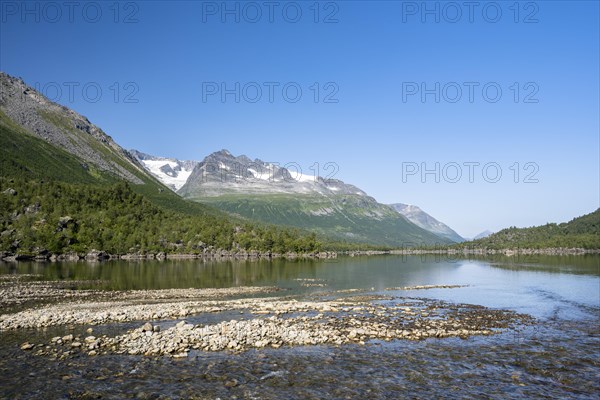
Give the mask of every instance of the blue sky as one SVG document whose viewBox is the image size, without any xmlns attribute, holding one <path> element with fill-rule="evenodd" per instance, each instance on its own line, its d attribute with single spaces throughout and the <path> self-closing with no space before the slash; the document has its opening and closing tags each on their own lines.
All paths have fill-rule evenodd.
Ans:
<svg viewBox="0 0 600 400">
<path fill-rule="evenodd" d="M 271 14 L 264 2 L 228 2 L 224 11 L 222 2 L 82 2 L 71 10 L 66 2 L 0 2 L 0 69 L 40 88 L 49 97 L 87 116 L 125 147 L 182 159 L 199 159 L 219 149 L 283 164 L 298 162 L 309 175 L 311 164 L 333 162 L 340 167 L 335 177 L 357 185 L 383 203 L 402 202 L 418 205 L 465 236 L 509 226 L 529 226 L 552 221 L 565 221 L 599 207 L 599 106 L 599 3 L 595 1 L 540 2 L 481 2 L 471 11 L 461 2 L 351 2 L 278 2 Z M 439 173 L 421 174 L 423 167 L 434 171 L 439 162 Z M 468 165 L 474 165 L 474 175 L 470 182 Z M 221 96 L 222 85 L 233 93 Z M 457 165 L 463 174 L 457 180 Z"/>
</svg>

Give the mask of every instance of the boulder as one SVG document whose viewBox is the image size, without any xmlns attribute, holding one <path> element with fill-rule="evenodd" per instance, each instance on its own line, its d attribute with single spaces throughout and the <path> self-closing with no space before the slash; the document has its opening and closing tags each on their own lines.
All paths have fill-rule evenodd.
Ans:
<svg viewBox="0 0 600 400">
<path fill-rule="evenodd" d="M 89 251 L 85 256 L 85 260 L 90 261 L 104 260 L 109 258 L 110 257 L 107 253 L 93 249 L 94 250 Z"/>
</svg>

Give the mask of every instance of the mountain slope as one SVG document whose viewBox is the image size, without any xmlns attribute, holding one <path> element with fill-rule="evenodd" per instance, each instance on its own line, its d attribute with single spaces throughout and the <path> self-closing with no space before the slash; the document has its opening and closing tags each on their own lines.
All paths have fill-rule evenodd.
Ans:
<svg viewBox="0 0 600 400">
<path fill-rule="evenodd" d="M 133 149 L 129 151 L 150 173 L 171 189 L 175 191 L 179 190 L 184 185 L 191 174 L 194 168 L 199 163 L 196 161 L 183 161 L 172 158 L 158 157 L 147 154 Z"/>
<path fill-rule="evenodd" d="M 82 160 L 81 169 L 93 168 L 92 173 L 109 173 L 132 183 L 139 184 L 144 183 L 140 175 L 146 175 L 145 171 L 130 154 L 115 143 L 109 136 L 83 116 L 67 108 L 49 100 L 19 79 L 0 72 L 0 109 L 3 114 L 3 125 L 10 125 L 10 120 L 15 125 L 23 128 L 20 133 L 25 132 L 69 153 Z"/>
<path fill-rule="evenodd" d="M 498 249 L 513 248 L 575 248 L 600 249 L 600 208 L 595 211 L 574 219 L 569 222 L 560 224 L 550 223 L 540 226 L 525 228 L 521 228 L 511 227 L 500 231 L 484 238 L 468 242 L 462 243 L 457 246 L 464 246 L 482 248 Z"/>
<path fill-rule="evenodd" d="M 396 211 L 403 215 L 409 220 L 418 226 L 439 236 L 444 237 L 454 242 L 462 242 L 466 240 L 464 239 L 448 226 L 429 215 L 417 206 L 399 203 L 389 205 Z"/>
<path fill-rule="evenodd" d="M 381 204 L 358 188 L 337 180 L 305 175 L 258 159 L 252 160 L 244 155 L 236 157 L 225 149 L 208 156 L 195 167 L 187 182 L 178 192 L 186 198 L 201 202 L 242 217 L 287 226 L 303 228 L 337 240 L 357 242 L 394 247 L 451 242 L 417 226 L 388 206 Z"/>
<path fill-rule="evenodd" d="M 130 153 L 123 149 L 109 136 L 83 116 L 63 106 L 52 102 L 19 79 L 0 72 L 0 176 L 30 179 L 51 179 L 69 183 L 103 185 L 110 185 L 125 180 L 131 183 L 134 191 L 143 195 L 159 206 L 192 215 L 223 214 L 215 210 L 197 203 L 185 201 L 166 187 L 147 171 Z"/>
</svg>

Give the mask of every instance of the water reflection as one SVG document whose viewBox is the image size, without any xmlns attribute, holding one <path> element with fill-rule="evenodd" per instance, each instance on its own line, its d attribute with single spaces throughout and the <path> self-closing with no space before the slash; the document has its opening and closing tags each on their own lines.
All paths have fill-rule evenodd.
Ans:
<svg viewBox="0 0 600 400">
<path fill-rule="evenodd" d="M 485 284 L 500 278 L 504 280 L 511 279 L 510 271 L 518 272 L 520 277 L 530 278 L 522 272 L 535 272 L 556 274 L 600 276 L 600 256 L 546 256 L 498 257 L 450 259 L 440 256 L 418 256 L 343 257 L 326 261 L 304 260 L 290 261 L 286 260 L 230 261 L 177 260 L 159 261 L 112 261 L 97 263 L 36 263 L 0 264 L 0 274 L 37 274 L 44 280 L 65 280 L 94 281 L 94 287 L 109 290 L 224 287 L 255 285 L 273 285 L 288 288 L 299 288 L 301 280 L 312 279 L 323 281 L 330 289 L 345 289 L 358 288 L 378 291 L 391 287 L 433 284 Z M 503 269 L 507 274 L 497 274 Z"/>
</svg>

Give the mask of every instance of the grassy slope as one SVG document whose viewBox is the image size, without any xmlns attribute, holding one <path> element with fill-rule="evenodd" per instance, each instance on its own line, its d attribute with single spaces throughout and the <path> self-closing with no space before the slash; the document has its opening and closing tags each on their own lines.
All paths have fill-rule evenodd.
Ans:
<svg viewBox="0 0 600 400">
<path fill-rule="evenodd" d="M 121 181 L 121 179 L 110 173 L 99 170 L 88 163 L 88 169 L 83 167 L 84 162 L 77 157 L 35 136 L 11 120 L 0 110 L 0 176 L 30 179 L 51 179 L 68 183 L 98 185 L 103 186 Z M 115 154 L 111 152 L 109 148 L 89 137 L 84 139 L 107 156 L 111 160 L 121 165 L 143 181 L 143 185 L 131 185 L 132 189 L 163 208 L 191 215 L 224 215 L 222 212 L 198 203 L 184 200 L 163 185 L 153 177 L 140 171 Z M 45 118 L 65 130 L 68 124 L 57 115 L 53 116 L 46 115 Z"/>
<path fill-rule="evenodd" d="M 567 223 L 563 223 L 559 224 L 551 223 L 541 226 L 526 228 L 519 228 L 513 227 L 502 230 L 485 238 L 459 244 L 457 247 L 472 247 L 496 249 L 511 248 L 554 248 L 558 247 L 569 248 L 581 248 L 596 249 L 600 248 L 600 209 L 591 213 L 574 219 Z"/>
<path fill-rule="evenodd" d="M 23 128 L 17 125 L 0 110 L 0 175 L 5 176 L 10 176 L 30 178 L 51 178 L 73 183 L 103 183 L 116 181 L 113 177 L 101 173 L 92 168 L 88 172 L 82 165 L 82 161 L 69 153 L 46 142 L 32 135 Z"/>
<path fill-rule="evenodd" d="M 372 204 L 357 196 L 338 196 L 332 199 L 321 197 L 277 194 L 273 195 L 231 195 L 214 197 L 196 198 L 196 200 L 236 215 L 252 219 L 284 226 L 291 226 L 314 231 L 320 235 L 343 241 L 368 243 L 374 245 L 383 245 L 392 247 L 447 243 L 449 242 L 408 222 L 393 210 L 388 210 Z M 327 215 L 314 215 L 313 213 L 325 209 L 331 210 Z M 380 213 L 380 218 L 374 219 L 373 213 Z"/>
</svg>

